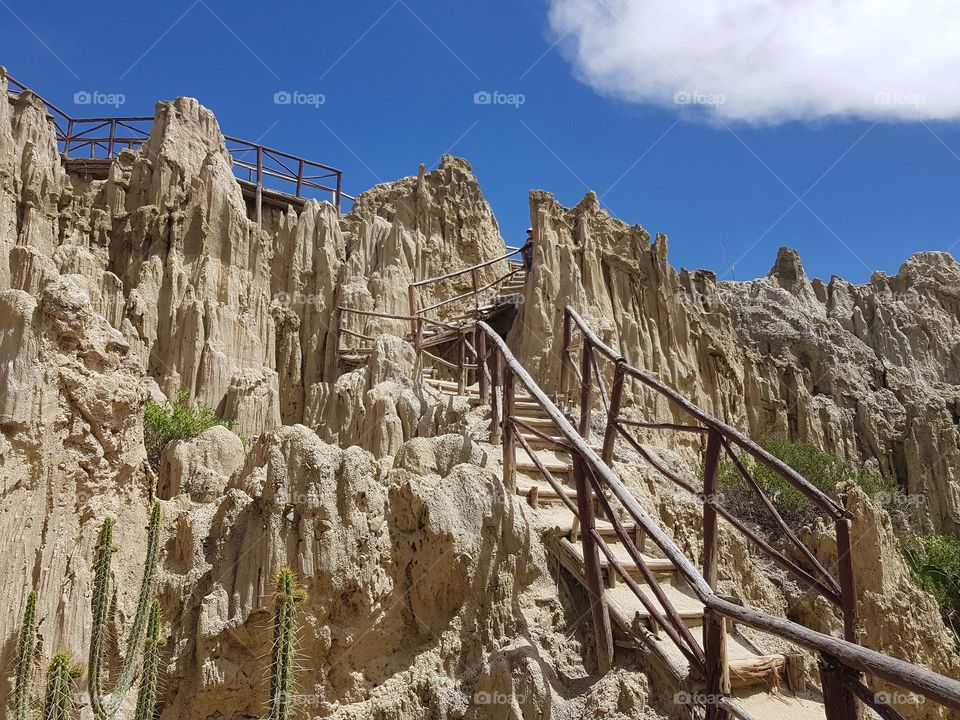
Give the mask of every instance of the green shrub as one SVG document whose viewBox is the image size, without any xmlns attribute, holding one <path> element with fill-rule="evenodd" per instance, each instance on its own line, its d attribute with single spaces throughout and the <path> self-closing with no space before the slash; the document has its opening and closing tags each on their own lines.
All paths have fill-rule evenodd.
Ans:
<svg viewBox="0 0 960 720">
<path fill-rule="evenodd" d="M 821 491 L 832 496 L 836 485 L 845 481 L 855 482 L 868 494 L 889 509 L 896 509 L 906 505 L 906 499 L 894 480 L 858 467 L 814 446 L 780 437 L 769 437 L 760 442 L 763 448 L 795 470 Z M 789 525 L 795 528 L 812 522 L 824 513 L 782 477 L 764 466 L 750 460 L 744 460 L 744 465 Z M 722 502 L 736 516 L 752 522 L 770 533 L 779 532 L 779 527 L 732 462 L 724 461 L 718 467 L 718 488 L 723 497 Z"/>
<path fill-rule="evenodd" d="M 219 419 L 213 407 L 202 405 L 193 409 L 189 403 L 189 391 L 181 389 L 172 403 L 160 404 L 148 401 L 145 409 L 144 422 L 144 439 L 148 460 L 155 471 L 159 469 L 161 453 L 170 441 L 194 438 L 211 427 L 220 425 L 232 430 L 234 426 L 233 422 Z"/>
<path fill-rule="evenodd" d="M 953 630 L 960 648 L 960 538 L 941 535 L 916 535 L 906 545 L 904 553 L 916 584 L 934 596 L 940 607 L 944 622 Z"/>
</svg>

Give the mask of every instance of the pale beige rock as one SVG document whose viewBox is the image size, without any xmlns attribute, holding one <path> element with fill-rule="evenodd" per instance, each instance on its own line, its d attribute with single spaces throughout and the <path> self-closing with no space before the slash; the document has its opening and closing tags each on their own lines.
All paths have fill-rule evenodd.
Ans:
<svg viewBox="0 0 960 720">
<path fill-rule="evenodd" d="M 185 492 L 192 501 L 201 503 L 218 501 L 222 496 L 232 474 L 242 466 L 245 458 L 245 449 L 238 435 L 222 426 L 213 426 L 194 439 L 171 442 L 162 453 L 157 495 L 167 500 Z"/>
<path fill-rule="evenodd" d="M 297 570 L 310 595 L 301 613 L 299 710 L 330 718 L 566 718 L 650 716 L 657 689 L 640 673 L 624 667 L 595 682 L 589 621 L 547 555 L 525 504 L 505 491 L 498 448 L 485 444 L 489 410 L 419 387 L 406 323 L 345 316 L 344 326 L 377 339 L 366 366 L 341 375 L 336 358 L 337 306 L 407 313 L 407 284 L 498 256 L 506 248 L 468 162 L 445 156 L 437 169 L 373 188 L 342 218 L 327 202 L 267 210 L 261 227 L 251 220 L 215 118 L 194 99 L 159 103 L 152 136 L 141 150 L 121 152 L 103 181 L 66 173 L 41 102 L 27 95 L 11 101 L 4 92 L 0 108 L 0 592 L 4 668 L 29 586 L 39 590 L 43 656 L 62 648 L 83 659 L 89 642 L 93 544 L 104 516 L 117 519 L 113 637 L 124 637 L 135 608 L 150 497 L 160 496 L 165 516 L 160 594 L 168 627 L 162 720 L 261 717 L 265 706 L 271 575 L 285 562 Z M 955 330 L 960 267 L 946 254 L 917 254 L 893 277 L 878 275 L 866 286 L 808 280 L 795 253 L 783 250 L 769 278 L 718 286 L 712 273 L 676 271 L 667 263 L 666 239 L 608 217 L 592 194 L 571 210 L 536 192 L 530 200 L 539 248 L 510 344 L 548 390 L 556 389 L 562 306 L 573 302 L 603 337 L 705 408 L 753 434 L 787 432 L 904 478 L 910 490 L 929 496 L 928 522 L 949 531 L 957 519 Z M 955 673 L 957 668 L 928 597 L 911 588 L 901 562 L 860 585 L 873 645 Z M 833 611 L 797 603 L 793 589 L 752 555 L 743 539 L 723 528 L 721 586 L 756 607 L 836 628 Z M 145 401 L 171 397 L 181 388 L 235 422 L 238 435 L 219 427 L 165 449 L 159 479 L 146 466 L 141 417 Z M 617 470 L 681 547 L 696 559 L 701 542 L 699 506 L 665 489 L 629 455 L 618 451 Z M 864 565 L 898 559 L 885 518 L 865 498 L 854 498 Z M 690 471 L 700 445 L 653 434 L 645 440 L 675 466 Z M 630 411 L 661 419 L 673 417 L 662 401 L 630 387 Z M 469 275 L 419 293 L 423 306 L 471 289 Z M 506 269 L 492 266 L 477 275 L 485 283 Z M 0 683 L 0 704 L 11 692 L 7 679 Z"/>
<path fill-rule="evenodd" d="M 854 462 L 865 462 L 898 479 L 911 494 L 928 499 L 923 517 L 932 528 L 956 533 L 960 522 L 960 483 L 955 479 L 960 450 L 958 378 L 954 349 L 960 309 L 954 298 L 960 290 L 960 264 L 946 253 L 918 253 L 893 278 L 877 273 L 866 286 L 855 286 L 833 277 L 829 285 L 808 280 L 795 250 L 782 249 L 768 277 L 748 282 L 717 282 L 713 274 L 701 271 L 675 271 L 667 262 L 667 239 L 660 234 L 653 243 L 644 228 L 628 226 L 604 212 L 590 193 L 575 208 L 564 208 L 549 193 L 534 191 L 530 200 L 536 245 L 534 268 L 508 339 L 519 357 L 548 390 L 558 388 L 563 306 L 572 304 L 600 337 L 622 353 L 629 363 L 652 373 L 709 412 L 756 437 L 780 433 L 824 448 Z M 628 408 L 649 419 L 671 420 L 677 417 L 663 399 L 637 387 L 627 387 Z M 664 434 L 659 442 L 675 442 Z M 608 384 L 612 370 L 605 364 Z"/>
</svg>

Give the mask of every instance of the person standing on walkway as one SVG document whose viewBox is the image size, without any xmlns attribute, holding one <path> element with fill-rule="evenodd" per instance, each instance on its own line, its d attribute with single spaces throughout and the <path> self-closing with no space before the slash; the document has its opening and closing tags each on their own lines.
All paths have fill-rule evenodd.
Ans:
<svg viewBox="0 0 960 720">
<path fill-rule="evenodd" d="M 528 228 L 526 240 L 520 251 L 523 262 L 524 268 L 528 275 L 532 269 L 534 249 L 533 228 Z"/>
</svg>

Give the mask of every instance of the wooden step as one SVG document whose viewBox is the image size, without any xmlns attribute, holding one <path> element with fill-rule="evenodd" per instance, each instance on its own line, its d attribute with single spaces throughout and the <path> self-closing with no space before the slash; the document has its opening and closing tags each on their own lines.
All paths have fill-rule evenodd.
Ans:
<svg viewBox="0 0 960 720">
<path fill-rule="evenodd" d="M 704 607 L 693 595 L 683 591 L 667 581 L 661 581 L 659 585 L 683 622 L 692 628 L 702 625 Z M 619 604 L 649 626 L 652 621 L 649 613 L 642 603 L 625 583 L 619 582 L 613 587 L 608 588 L 607 592 L 614 596 Z M 663 615 L 663 609 L 650 587 L 645 583 L 640 583 L 640 588 L 646 597 L 652 601 L 655 608 Z"/>
<path fill-rule="evenodd" d="M 572 459 L 568 458 L 559 457 L 547 450 L 541 450 L 536 452 L 538 459 L 546 469 L 555 476 L 560 475 L 572 475 L 573 469 Z M 534 462 L 526 453 L 521 450 L 517 455 L 516 466 L 516 471 L 531 474 L 537 477 L 541 476 L 541 471 Z M 548 456 L 544 453 L 550 453 Z"/>
<path fill-rule="evenodd" d="M 550 505 L 555 504 L 562 504 L 563 502 L 560 496 L 552 486 L 545 480 L 539 482 L 518 474 L 516 488 L 516 494 L 527 498 L 531 498 L 531 488 L 536 488 L 536 493 L 538 508 L 540 504 Z M 570 487 L 565 489 L 564 495 L 575 503 L 577 498 L 576 488 Z"/>
<path fill-rule="evenodd" d="M 607 543 L 617 559 L 627 572 L 644 587 L 645 580 L 642 572 L 630 556 L 626 548 L 620 542 L 610 539 Z M 651 571 L 658 577 L 671 576 L 677 569 L 670 560 L 665 558 L 657 558 L 641 553 L 642 557 Z M 606 581 L 607 587 L 612 587 L 623 580 L 610 563 L 605 554 L 601 550 L 600 555 L 600 565 Z M 583 555 L 582 544 L 571 542 L 571 551 L 574 552 L 579 561 L 583 562 Z"/>
<path fill-rule="evenodd" d="M 424 381 L 428 384 L 443 391 L 457 394 L 459 385 L 456 381 L 431 378 L 427 377 Z M 479 403 L 479 386 L 475 383 L 466 387 L 464 395 L 472 398 L 476 398 Z M 517 391 L 514 398 L 518 402 L 536 404 L 532 397 L 528 393 Z"/>
<path fill-rule="evenodd" d="M 533 449 L 554 448 L 553 444 L 531 433 L 521 430 L 521 434 L 528 443 Z M 545 429 L 544 434 L 559 443 L 567 444 L 566 438 L 561 435 L 556 429 Z M 591 443 L 591 446 L 598 455 L 601 453 L 602 449 L 601 445 Z"/>
<path fill-rule="evenodd" d="M 526 424 L 537 429 L 549 429 L 556 430 L 557 428 L 556 424 L 549 416 L 543 417 L 521 414 L 515 412 L 514 417 Z"/>
<path fill-rule="evenodd" d="M 531 399 L 529 400 L 515 400 L 514 405 L 515 412 L 524 415 L 528 415 L 549 417 L 546 410 L 535 400 Z M 471 393 L 469 398 L 471 403 L 475 405 L 486 404 L 490 404 L 490 399 L 482 403 L 479 396 L 479 391 L 476 393 Z"/>
<path fill-rule="evenodd" d="M 366 365 L 369 358 L 369 354 L 341 353 L 339 357 L 340 362 L 347 365 Z"/>
<path fill-rule="evenodd" d="M 553 533 L 559 536 L 569 536 L 574 528 L 574 514 L 564 505 L 553 505 L 538 509 L 537 524 L 541 531 L 545 533 Z M 595 522 L 595 528 L 601 536 L 608 540 L 616 540 L 617 536 L 612 523 L 606 520 L 597 518 Z M 632 538 L 636 538 L 636 525 L 631 522 L 623 522 L 624 529 Z M 641 539 L 639 549 L 644 553 L 646 545 Z"/>
</svg>

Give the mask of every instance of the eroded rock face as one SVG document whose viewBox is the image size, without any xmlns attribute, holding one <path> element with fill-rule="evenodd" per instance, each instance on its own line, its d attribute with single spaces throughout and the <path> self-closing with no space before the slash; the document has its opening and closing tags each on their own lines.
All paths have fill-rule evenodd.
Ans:
<svg viewBox="0 0 960 720">
<path fill-rule="evenodd" d="M 936 600 L 916 586 L 898 547 L 890 517 L 859 488 L 852 484 L 840 485 L 840 490 L 854 518 L 851 524 L 854 570 L 857 579 L 861 630 L 858 643 L 930 669 L 948 677 L 960 677 L 960 656 L 956 653 L 954 639 L 942 621 Z M 896 699 L 895 706 L 904 716 L 921 720 L 950 717 L 946 711 L 934 703 L 885 683 L 877 683 L 876 690 Z M 807 546 L 813 548 L 820 559 L 831 564 L 836 556 L 836 545 L 832 529 L 819 524 L 808 531 Z M 813 613 L 798 619 L 809 626 L 816 627 L 817 617 Z M 820 630 L 829 631 L 829 626 Z"/>
<path fill-rule="evenodd" d="M 404 321 L 343 316 L 343 326 L 376 339 L 367 364 L 346 373 L 337 359 L 338 306 L 406 314 L 409 283 L 500 256 L 505 246 L 467 161 L 445 156 L 437 169 L 371 189 L 344 218 L 325 202 L 268 211 L 261 226 L 251 219 L 216 120 L 194 99 L 159 103 L 151 139 L 138 151 L 123 151 L 103 181 L 66 173 L 42 102 L 28 94 L 6 101 L 0 102 L 0 630 L 3 667 L 9 667 L 20 613 L 30 586 L 39 591 L 40 646 L 46 657 L 59 648 L 84 659 L 89 642 L 93 544 L 104 517 L 117 520 L 112 636 L 124 637 L 136 604 L 149 503 L 158 496 L 164 509 L 161 597 L 168 625 L 163 720 L 261 717 L 266 696 L 271 576 L 284 563 L 295 569 L 309 591 L 302 617 L 299 710 L 331 718 L 525 718 L 633 717 L 651 711 L 645 676 L 623 667 L 594 685 L 589 635 L 577 606 L 552 572 L 527 508 L 502 487 L 499 449 L 484 443 L 488 411 L 425 389 L 414 382 L 415 360 Z M 676 271 L 667 263 L 666 240 L 608 217 L 592 195 L 570 210 L 543 192 L 531 196 L 538 254 L 510 343 L 547 390 L 556 389 L 563 304 L 574 303 L 604 338 L 710 411 L 755 434 L 784 431 L 893 473 L 930 498 L 929 520 L 940 528 L 956 523 L 954 357 L 956 262 L 938 254 L 915 255 L 894 278 L 878 276 L 866 287 L 808 281 L 796 255 L 784 250 L 769 278 L 718 287 L 711 273 Z M 902 611 L 891 595 L 923 608 L 922 623 L 885 625 L 874 645 L 954 671 L 927 598 L 905 591 L 906 574 L 899 565 L 862 588 L 873 622 Z M 146 465 L 142 406 L 182 389 L 234 422 L 236 433 L 217 427 L 165 449 L 158 476 Z M 789 613 L 789 598 L 751 557 L 741 537 L 722 536 L 723 586 L 769 612 Z M 698 507 L 664 492 L 630 459 L 617 469 L 691 557 L 700 545 Z M 865 563 L 894 554 L 883 515 L 862 498 Z M 469 275 L 421 291 L 421 307 L 457 295 L 472 287 Z M 630 387 L 630 405 L 653 419 L 671 417 L 662 401 Z M 700 448 L 651 435 L 682 466 Z M 477 273 L 481 284 L 503 273 L 502 262 Z M 454 303 L 437 314 L 448 318 L 463 308 Z M 3 679 L 0 704 L 11 691 Z"/>
<path fill-rule="evenodd" d="M 957 359 L 960 281 L 960 263 L 945 253 L 920 253 L 909 259 L 894 277 L 877 273 L 867 285 L 856 286 L 834 277 L 828 285 L 808 279 L 796 251 L 782 248 L 768 277 L 752 281 L 717 283 L 712 272 L 674 270 L 667 262 L 667 239 L 660 234 L 653 243 L 645 230 L 608 216 L 591 193 L 575 208 L 564 208 L 546 192 L 531 193 L 531 212 L 536 238 L 535 262 L 509 342 L 545 388 L 557 390 L 564 305 L 573 305 L 600 337 L 623 355 L 630 364 L 653 373 L 704 409 L 754 437 L 785 435 L 817 446 L 895 477 L 924 506 L 921 514 L 930 527 L 950 533 L 960 532 L 960 444 Z M 662 398 L 635 386 L 627 388 L 629 410 L 650 419 L 680 419 Z M 673 445 L 673 437 L 653 435 L 659 444 Z"/>
<path fill-rule="evenodd" d="M 738 332 L 745 345 L 758 353 L 752 364 L 758 398 L 747 407 L 750 427 L 790 435 L 854 461 L 865 461 L 883 473 L 897 478 L 906 490 L 917 498 L 924 516 L 934 528 L 950 533 L 960 532 L 960 489 L 955 472 L 960 460 L 955 409 L 959 397 L 955 368 L 957 306 L 955 295 L 960 286 L 960 264 L 946 253 L 921 253 L 910 258 L 893 278 L 877 272 L 868 285 L 854 286 L 836 277 L 827 285 L 801 277 L 788 291 L 781 288 L 785 269 L 779 260 L 768 278 L 742 284 L 722 284 L 721 295 L 736 314 Z"/>
<path fill-rule="evenodd" d="M 298 644 L 300 656 L 310 659 L 300 672 L 298 701 L 325 716 L 339 718 L 380 717 L 423 718 L 441 709 L 455 717 L 489 717 L 482 701 L 475 703 L 475 693 L 500 693 L 522 705 L 520 717 L 544 717 L 543 708 L 565 708 L 557 717 L 573 717 L 574 705 L 561 698 L 556 677 L 542 677 L 538 668 L 553 663 L 539 644 L 539 629 L 550 580 L 543 577 L 543 552 L 520 500 L 508 494 L 497 474 L 464 462 L 430 473 L 428 457 L 472 457 L 459 435 L 410 442 L 398 456 L 408 459 L 390 471 L 360 448 L 342 449 L 326 444 L 305 426 L 287 426 L 260 438 L 241 470 L 233 475 L 225 495 L 212 504 L 178 501 L 174 557 L 183 558 L 182 584 L 172 583 L 167 593 L 185 617 L 199 618 L 186 634 L 172 678 L 180 688 L 167 714 L 178 718 L 255 717 L 260 711 L 270 643 L 268 603 L 272 568 L 289 564 L 304 580 L 309 598 L 301 611 L 305 620 Z"/>
<path fill-rule="evenodd" d="M 504 253 L 496 222 L 466 161 L 445 157 L 438 170 L 372 190 L 345 219 L 329 205 L 310 201 L 301 209 L 271 210 L 262 226 L 251 221 L 214 116 L 193 99 L 159 103 L 151 139 L 138 151 L 122 151 L 103 181 L 66 173 L 43 104 L 28 94 L 9 102 L 4 91 L 0 109 L 0 581 L 2 665 L 9 668 L 23 604 L 31 587 L 39 591 L 39 643 L 43 658 L 61 649 L 81 660 L 89 648 L 92 565 L 97 529 L 107 516 L 116 520 L 111 637 L 125 637 L 136 604 L 150 501 L 158 496 L 164 512 L 160 593 L 167 627 L 163 718 L 254 718 L 264 711 L 271 575 L 284 563 L 294 568 L 308 589 L 299 651 L 310 660 L 298 701 L 312 714 L 341 718 L 490 717 L 580 717 L 585 699 L 551 668 L 585 677 L 584 653 L 560 619 L 577 620 L 562 603 L 523 505 L 501 485 L 497 453 L 477 441 L 466 420 L 471 407 L 413 384 L 414 359 L 404 323 L 361 321 L 353 327 L 378 338 L 367 365 L 342 374 L 336 358 L 336 307 L 341 304 L 406 313 L 409 280 Z M 234 422 L 235 433 L 217 426 L 192 439 L 167 445 L 156 476 L 145 461 L 143 404 L 172 396 L 180 388 Z M 459 290 L 454 283 L 424 296 L 439 299 Z M 0 701 L 5 707 L 12 687 L 4 676 Z M 643 689 L 643 678 L 630 673 L 630 684 Z M 493 692 L 493 706 L 476 692 Z M 132 711 L 130 694 L 120 713 Z"/>
</svg>

